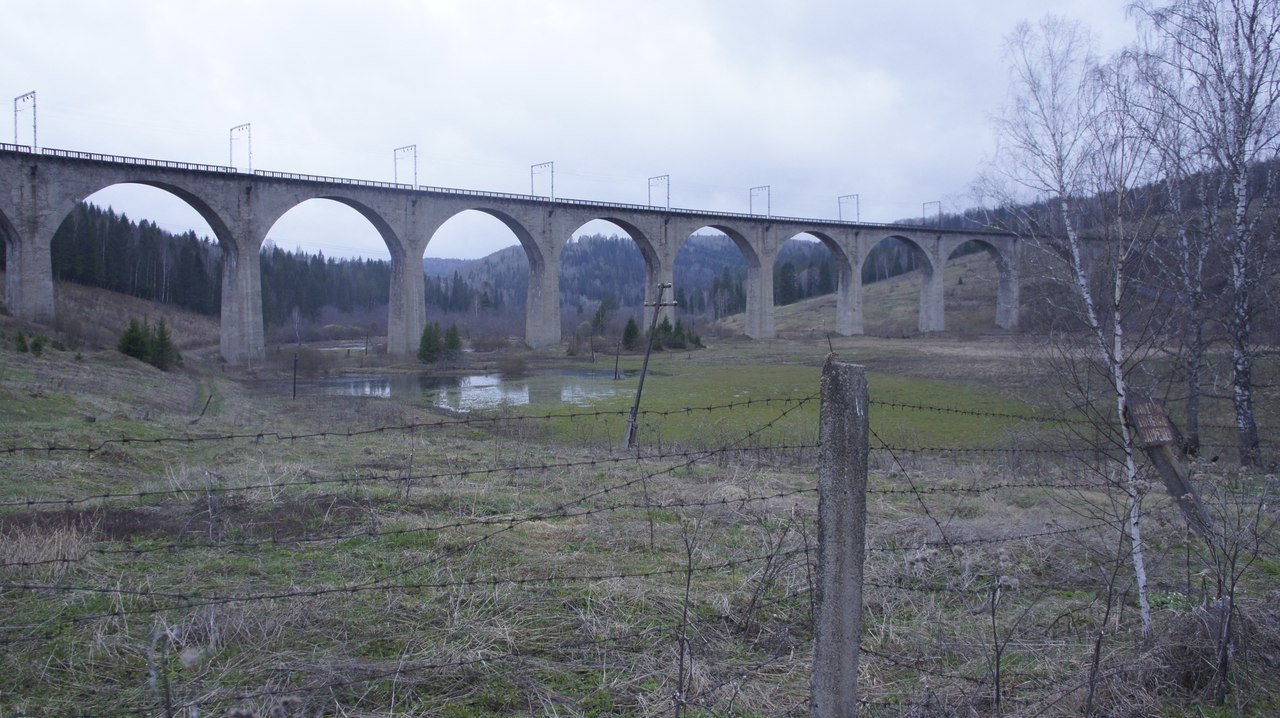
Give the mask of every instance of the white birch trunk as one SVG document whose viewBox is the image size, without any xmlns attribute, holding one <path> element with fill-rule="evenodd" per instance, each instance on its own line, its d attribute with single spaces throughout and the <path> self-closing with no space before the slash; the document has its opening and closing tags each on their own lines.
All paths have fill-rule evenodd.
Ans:
<svg viewBox="0 0 1280 718">
<path fill-rule="evenodd" d="M 1123 486 L 1128 498 L 1127 531 L 1131 544 L 1131 556 L 1138 595 L 1143 638 L 1149 641 L 1153 634 L 1153 628 L 1140 523 L 1142 494 L 1140 490 L 1132 434 L 1126 421 L 1127 387 L 1123 364 L 1125 353 L 1120 311 L 1124 287 L 1123 254 L 1117 258 L 1112 270 L 1111 325 L 1109 329 L 1101 322 L 1082 256 L 1079 235 L 1071 221 L 1066 198 L 1060 193 L 1059 204 L 1071 262 L 1071 271 L 1076 290 L 1084 306 L 1085 318 L 1097 344 L 1099 359 L 1105 363 L 1114 387 L 1116 403 L 1116 418 L 1120 428 L 1124 462 Z"/>
</svg>

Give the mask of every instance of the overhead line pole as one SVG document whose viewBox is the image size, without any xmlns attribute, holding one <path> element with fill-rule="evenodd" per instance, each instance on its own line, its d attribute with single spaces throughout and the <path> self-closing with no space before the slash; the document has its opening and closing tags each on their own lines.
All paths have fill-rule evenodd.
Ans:
<svg viewBox="0 0 1280 718">
<path fill-rule="evenodd" d="M 749 188 L 749 213 L 754 215 L 754 201 L 757 194 L 762 191 L 765 196 L 765 217 L 771 217 L 771 186 L 767 185 Z"/>
<path fill-rule="evenodd" d="M 252 150 L 251 127 L 250 123 L 244 123 L 230 128 L 229 135 L 229 165 L 235 167 L 234 154 L 235 133 L 239 131 L 244 131 L 246 135 L 248 166 L 248 172 L 252 174 Z"/>
<path fill-rule="evenodd" d="M 651 354 L 659 316 L 663 306 L 675 306 L 676 302 L 664 303 L 662 299 L 664 291 L 672 286 L 670 283 L 660 283 L 658 287 L 657 299 L 653 304 L 654 312 L 649 331 L 646 352 L 642 367 L 634 404 L 631 409 L 627 421 L 624 448 L 630 449 L 635 445 L 637 430 L 637 420 L 639 407 L 648 365 Z"/>
<path fill-rule="evenodd" d="M 941 227 L 942 223 L 942 212 L 941 201 L 931 201 L 922 203 L 922 221 L 927 223 L 928 217 L 928 207 L 936 205 L 937 209 L 937 216 L 938 226 Z"/>
<path fill-rule="evenodd" d="M 36 92 L 34 90 L 14 98 L 14 145 L 19 144 L 18 118 L 20 111 L 20 104 L 25 101 L 29 100 L 31 104 L 32 114 L 32 149 L 34 150 L 38 148 L 37 135 L 37 117 Z"/>
<path fill-rule="evenodd" d="M 858 193 L 838 197 L 838 219 L 845 222 L 844 213 L 844 208 L 846 203 L 851 200 L 854 208 L 854 217 L 853 221 L 860 222 L 860 198 Z"/>
<path fill-rule="evenodd" d="M 416 189 L 418 185 L 418 157 L 416 143 L 393 149 L 393 162 L 394 166 L 393 173 L 393 179 L 398 185 L 398 163 L 401 156 L 407 154 L 411 153 L 413 164 L 413 185 Z"/>
<path fill-rule="evenodd" d="M 649 192 L 648 199 L 648 205 L 653 206 L 653 189 L 656 183 L 660 183 L 665 185 L 666 195 L 666 203 L 665 208 L 670 210 L 670 178 L 669 174 L 656 176 L 650 177 L 648 181 L 648 188 Z"/>
<path fill-rule="evenodd" d="M 549 171 L 550 177 L 550 188 L 549 199 L 554 200 L 555 196 L 554 187 L 554 161 L 547 162 L 531 165 L 530 171 L 531 175 L 531 195 L 537 195 L 534 184 L 534 178 L 538 171 L 545 170 Z"/>
</svg>

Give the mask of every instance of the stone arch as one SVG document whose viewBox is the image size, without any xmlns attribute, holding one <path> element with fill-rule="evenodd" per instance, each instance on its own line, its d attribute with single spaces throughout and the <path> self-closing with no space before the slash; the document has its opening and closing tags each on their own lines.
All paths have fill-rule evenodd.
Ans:
<svg viewBox="0 0 1280 718">
<path fill-rule="evenodd" d="M 226 218 L 206 197 L 178 183 L 162 179 L 139 177 L 130 171 L 122 172 L 86 172 L 75 181 L 60 183 L 56 195 L 45 200 L 52 222 L 41 226 L 37 237 L 23 238 L 29 249 L 41 255 L 36 260 L 47 274 L 49 314 L 44 321 L 54 320 L 51 258 L 53 237 L 78 205 L 94 195 L 111 187 L 136 185 L 159 190 L 175 198 L 192 209 L 205 221 L 223 253 L 222 285 L 220 319 L 220 347 L 222 355 L 229 362 L 236 363 L 261 358 L 263 354 L 259 289 L 257 282 L 256 262 L 244 262 L 243 237 L 233 231 Z"/>
<path fill-rule="evenodd" d="M 765 266 L 758 244 L 739 229 L 731 225 L 714 221 L 703 223 L 694 222 L 687 231 L 681 232 L 673 252 L 673 266 L 678 261 L 679 253 L 693 236 L 707 229 L 713 230 L 728 237 L 742 257 L 746 266 L 746 275 L 743 286 L 745 305 L 744 333 L 751 338 L 773 338 L 772 296 L 772 265 Z"/>
<path fill-rule="evenodd" d="M 269 207 L 261 218 L 263 231 L 259 241 L 265 241 L 269 233 L 273 230 L 289 215 L 305 205 L 316 201 L 330 202 L 352 210 L 369 223 L 381 238 L 388 251 L 394 258 L 398 252 L 403 252 L 403 240 L 400 230 L 392 225 L 379 210 L 362 201 L 352 197 L 329 193 L 318 193 L 314 195 L 295 198 Z"/>
<path fill-rule="evenodd" d="M 525 343 L 533 349 L 560 343 L 560 327 L 558 281 L 558 247 L 543 247 L 530 228 L 534 217 L 517 217 L 515 213 L 482 204 L 467 204 L 454 207 L 434 222 L 422 250 L 430 246 L 431 239 L 445 224 L 469 211 L 477 212 L 497 220 L 514 235 L 526 258 L 528 265 L 528 286 L 526 296 Z"/>
<path fill-rule="evenodd" d="M 803 234 L 811 237 L 828 250 L 833 263 L 832 290 L 836 297 L 836 304 L 834 329 L 839 335 L 847 336 L 861 332 L 860 313 L 856 311 L 860 297 L 860 282 L 855 281 L 854 263 L 844 247 L 830 233 L 819 230 L 806 229 L 791 234 L 779 244 L 779 251 L 774 260 L 774 269 L 781 258 L 783 249 L 789 242 L 800 241 Z M 775 285 L 775 301 L 778 289 Z"/>
<path fill-rule="evenodd" d="M 353 214 L 368 224 L 382 241 L 390 257 L 391 275 L 386 297 L 387 307 L 386 330 L 388 354 L 403 356 L 417 341 L 408 337 L 407 323 L 413 318 L 406 315 L 404 296 L 413 292 L 415 277 L 407 269 L 414 266 L 400 229 L 392 225 L 380 210 L 356 197 L 328 192 L 318 192 L 314 194 L 281 196 L 272 194 L 270 187 L 264 187 L 261 203 L 255 208 L 259 225 L 252 237 L 246 239 L 246 252 L 250 241 L 255 242 L 262 285 L 274 291 L 263 250 L 273 233 L 279 233 L 285 225 L 304 216 L 296 213 L 309 211 L 303 208 L 326 205 L 329 210 L 339 206 L 345 214 Z M 261 297 L 260 308 L 265 333 L 272 321 L 284 321 L 282 315 L 269 316 L 271 294 Z M 372 325 L 381 324 L 381 316 L 370 317 Z M 306 251 L 311 252 L 305 241 L 298 244 Z"/>
<path fill-rule="evenodd" d="M 891 233 L 871 239 L 856 270 L 861 274 L 870 262 L 880 261 L 875 255 L 875 250 L 888 241 L 898 242 L 906 247 L 912 259 L 913 270 L 918 272 L 921 278 L 920 297 L 918 307 L 917 329 L 921 332 L 941 331 L 944 327 L 944 319 L 942 309 L 942 273 L 936 258 L 936 242 L 923 241 L 906 233 Z"/>
<path fill-rule="evenodd" d="M 215 238 L 226 252 L 236 251 L 235 242 L 236 238 L 220 213 L 198 194 L 172 182 L 144 179 L 135 179 L 126 177 L 109 181 L 85 184 L 72 191 L 63 193 L 52 207 L 52 216 L 58 219 L 48 235 L 50 239 L 76 206 L 95 194 L 112 187 L 127 185 L 138 185 L 160 190 L 177 198 L 194 210 L 209 226 Z"/>
<path fill-rule="evenodd" d="M 618 296 L 624 303 L 623 308 L 633 308 L 640 304 L 641 318 L 649 315 L 644 305 L 651 306 L 656 300 L 656 288 L 659 284 L 671 282 L 670 269 L 650 236 L 650 232 L 625 219 L 614 216 L 595 216 L 580 222 L 568 234 L 561 248 L 558 270 L 563 282 L 566 254 L 574 237 L 591 225 L 607 224 L 623 233 L 621 239 L 629 240 L 639 255 L 643 265 L 642 277 L 634 277 L 641 282 L 639 295 Z M 671 293 L 664 293 L 663 302 L 670 302 L 672 297 Z M 673 315 L 667 307 L 660 311 L 665 317 Z M 574 328 L 571 332 L 576 338 L 578 331 Z M 620 333 L 621 327 L 614 327 Z"/>
<path fill-rule="evenodd" d="M 1011 256 L 1016 247 L 1011 243 L 1004 247 L 986 237 L 975 236 L 956 238 L 947 243 L 943 248 L 941 260 L 943 267 L 964 247 L 970 245 L 976 246 L 991 259 L 996 268 L 998 276 L 996 291 L 994 319 L 996 326 L 1006 330 L 1016 328 L 1018 315 L 1018 275 L 1015 257 Z"/>
<path fill-rule="evenodd" d="M 524 251 L 529 263 L 531 271 L 535 269 L 544 270 L 548 259 L 527 226 L 511 214 L 502 210 L 481 205 L 469 205 L 452 210 L 435 225 L 431 232 L 433 236 L 444 224 L 468 211 L 478 212 L 498 220 L 511 231 Z M 428 237 L 426 247 L 431 242 Z"/>
<path fill-rule="evenodd" d="M 566 237 L 565 242 L 585 226 L 593 222 L 606 222 L 614 225 L 624 231 L 636 245 L 640 251 L 646 266 L 647 274 L 653 277 L 657 275 L 661 262 L 661 257 L 651 237 L 634 223 L 622 218 L 612 215 L 601 215 L 582 222 Z"/>
</svg>

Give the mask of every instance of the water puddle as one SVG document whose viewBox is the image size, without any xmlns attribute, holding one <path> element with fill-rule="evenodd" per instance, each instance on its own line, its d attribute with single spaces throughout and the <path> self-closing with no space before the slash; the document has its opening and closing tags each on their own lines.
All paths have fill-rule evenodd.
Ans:
<svg viewBox="0 0 1280 718">
<path fill-rule="evenodd" d="M 437 406 L 461 412 L 500 408 L 506 406 L 567 404 L 584 407 L 617 395 L 632 395 L 635 390 L 635 372 L 627 372 L 622 380 L 614 380 L 612 370 L 563 369 L 537 373 L 515 379 L 498 374 L 479 374 L 463 376 L 442 376 L 425 373 L 353 375 L 298 380 L 298 398 L 315 395 L 411 399 L 421 398 Z M 292 382 L 273 381 L 261 383 L 260 388 L 275 394 L 291 395 Z"/>
</svg>

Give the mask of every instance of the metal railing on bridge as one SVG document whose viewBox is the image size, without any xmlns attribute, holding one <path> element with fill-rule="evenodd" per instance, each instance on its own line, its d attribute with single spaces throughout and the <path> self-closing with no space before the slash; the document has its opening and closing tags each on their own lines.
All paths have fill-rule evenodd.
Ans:
<svg viewBox="0 0 1280 718">
<path fill-rule="evenodd" d="M 801 224 L 854 226 L 904 230 L 921 229 L 933 231 L 1001 235 L 1007 233 L 976 228 L 970 229 L 956 229 L 900 224 L 784 216 L 696 209 L 659 207 L 647 205 L 566 198 L 554 198 L 536 195 L 440 187 L 338 177 L 262 170 L 253 170 L 252 176 L 274 179 L 438 194 L 450 196 L 513 200 L 517 201 L 703 217 L 720 217 L 734 219 L 766 220 Z M 236 167 L 192 163 L 48 148 L 40 150 L 40 154 L 54 157 L 170 169 L 227 174 L 242 174 Z M 30 146 L 0 143 L 0 151 L 34 153 Z"/>
<path fill-rule="evenodd" d="M 347 185 L 376 188 L 415 191 L 415 186 L 408 184 L 369 180 L 365 180 L 273 171 L 256 170 L 252 173 L 256 176 L 297 181 Z"/>
<path fill-rule="evenodd" d="M 234 167 L 202 164 L 114 155 L 50 148 L 46 148 L 39 151 L 42 155 L 55 157 L 140 166 L 208 172 L 212 172 L 221 174 L 238 173 L 238 169 Z"/>
</svg>

